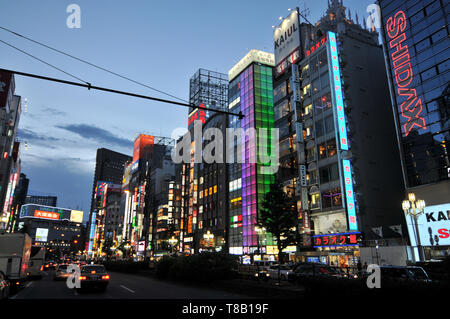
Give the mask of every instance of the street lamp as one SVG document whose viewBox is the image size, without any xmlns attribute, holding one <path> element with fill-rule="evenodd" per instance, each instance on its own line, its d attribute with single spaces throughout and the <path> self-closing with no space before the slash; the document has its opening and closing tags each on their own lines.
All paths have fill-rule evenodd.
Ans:
<svg viewBox="0 0 450 319">
<path fill-rule="evenodd" d="M 207 232 L 207 233 L 204 234 L 203 237 L 208 243 L 208 250 L 209 248 L 209 242 L 214 239 L 214 234 L 210 233 L 209 229 Z M 213 244 L 212 246 L 214 246 Z"/>
<path fill-rule="evenodd" d="M 402 207 L 406 215 L 410 215 L 410 218 L 414 220 L 414 224 L 416 241 L 419 254 L 419 261 L 423 261 L 423 253 L 421 247 L 420 236 L 419 236 L 417 219 L 419 215 L 423 213 L 426 206 L 425 201 L 420 199 L 416 199 L 415 193 L 408 193 L 408 200 L 404 200 L 402 203 Z"/>
<path fill-rule="evenodd" d="M 173 235 L 168 241 L 172 248 L 172 253 L 174 249 L 175 244 L 176 245 L 178 241 Z"/>
</svg>

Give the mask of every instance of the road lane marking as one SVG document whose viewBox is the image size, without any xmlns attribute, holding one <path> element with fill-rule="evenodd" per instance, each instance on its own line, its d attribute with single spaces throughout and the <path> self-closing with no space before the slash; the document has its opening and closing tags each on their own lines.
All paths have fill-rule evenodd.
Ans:
<svg viewBox="0 0 450 319">
<path fill-rule="evenodd" d="M 16 299 L 22 291 L 23 290 L 19 291 L 15 294 L 15 295 L 10 298 L 11 299 Z M 24 288 L 27 288 L 31 286 L 33 282 L 29 282 Z"/>
<path fill-rule="evenodd" d="M 132 290 L 123 285 L 120 285 L 121 287 L 131 292 L 131 293 L 135 293 L 136 292 Z"/>
</svg>

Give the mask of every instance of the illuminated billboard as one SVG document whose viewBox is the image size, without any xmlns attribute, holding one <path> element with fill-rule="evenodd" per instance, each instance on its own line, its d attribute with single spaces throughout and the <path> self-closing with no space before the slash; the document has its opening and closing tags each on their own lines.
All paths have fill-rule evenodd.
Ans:
<svg viewBox="0 0 450 319">
<path fill-rule="evenodd" d="M 35 210 L 34 215 L 34 217 L 46 219 L 59 220 L 60 218 L 60 217 L 59 213 L 54 212 L 50 212 L 46 211 Z"/>
<path fill-rule="evenodd" d="M 350 232 L 348 233 L 327 234 L 325 235 L 313 235 L 314 248 L 329 247 L 339 247 L 358 246 L 361 239 L 361 232 Z"/>
<path fill-rule="evenodd" d="M 154 145 L 154 136 L 147 135 L 143 134 L 140 134 L 134 143 L 133 158 L 133 163 L 140 159 L 141 154 L 144 148 L 150 145 Z"/>
<path fill-rule="evenodd" d="M 331 57 L 331 64 L 329 64 L 330 72 L 332 79 L 333 88 L 332 90 L 334 98 L 334 105 L 338 122 L 338 126 L 339 146 L 341 150 L 349 150 L 348 143 L 347 132 L 345 116 L 341 83 L 341 76 L 339 66 L 339 62 L 337 50 L 336 34 L 332 32 L 328 32 L 329 44 L 329 49 Z"/>
<path fill-rule="evenodd" d="M 421 246 L 450 246 L 450 203 L 445 204 L 429 206 L 426 206 L 423 213 L 417 217 L 417 223 Z M 410 216 L 406 216 L 408 230 L 412 246 L 417 246 L 416 239 L 416 232 L 414 226 L 414 221 Z"/>
<path fill-rule="evenodd" d="M 357 224 L 355 204 L 353 189 L 353 184 L 352 173 L 350 164 L 350 160 L 342 160 L 342 165 L 344 176 L 344 185 L 347 211 L 349 227 L 350 230 L 358 230 Z"/>
<path fill-rule="evenodd" d="M 276 70 L 276 75 L 278 75 L 285 71 L 290 65 L 295 63 L 301 56 L 300 49 L 301 43 L 300 30 L 299 15 L 296 8 L 287 18 L 286 17 L 274 31 L 273 35 L 274 43 L 274 51 Z"/>
<path fill-rule="evenodd" d="M 35 242 L 36 241 L 43 242 L 47 242 L 48 236 L 48 232 L 50 231 L 46 228 L 36 228 Z"/>
<path fill-rule="evenodd" d="M 71 210 L 70 221 L 77 223 L 82 223 L 83 219 L 83 211 L 73 210 Z"/>
<path fill-rule="evenodd" d="M 424 114 L 425 112 L 420 95 L 416 90 L 418 77 L 414 78 L 414 74 L 411 62 L 411 57 L 415 54 L 415 50 L 410 50 L 408 43 L 412 44 L 409 40 L 406 34 L 406 30 L 408 27 L 408 20 L 404 11 L 400 10 L 391 15 L 385 22 L 386 40 L 389 43 L 388 48 L 388 57 L 390 61 L 392 76 L 397 103 L 399 107 L 398 111 L 401 117 L 400 120 L 402 129 L 402 133 L 406 138 L 415 126 L 419 130 L 427 130 Z"/>
<path fill-rule="evenodd" d="M 22 206 L 20 212 L 20 218 L 34 218 L 50 220 L 65 220 L 78 223 L 82 222 L 83 215 L 83 211 L 77 211 L 70 209 L 47 206 L 35 204 L 26 204 Z M 73 216 L 71 212 L 75 212 Z M 77 221 L 81 219 L 81 221 Z"/>
</svg>

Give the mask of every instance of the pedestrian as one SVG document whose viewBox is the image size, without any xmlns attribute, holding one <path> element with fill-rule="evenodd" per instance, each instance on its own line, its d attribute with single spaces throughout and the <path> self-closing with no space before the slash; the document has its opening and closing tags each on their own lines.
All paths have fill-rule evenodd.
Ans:
<svg viewBox="0 0 450 319">
<path fill-rule="evenodd" d="M 365 262 L 363 267 L 365 274 L 367 271 L 367 266 L 368 268 L 367 262 Z"/>
<path fill-rule="evenodd" d="M 357 264 L 357 268 L 358 276 L 361 276 L 362 270 L 362 265 L 360 260 L 358 260 Z"/>
</svg>

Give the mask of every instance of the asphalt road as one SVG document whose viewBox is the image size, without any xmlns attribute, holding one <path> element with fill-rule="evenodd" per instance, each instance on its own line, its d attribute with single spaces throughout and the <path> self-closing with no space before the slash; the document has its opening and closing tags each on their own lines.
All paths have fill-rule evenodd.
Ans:
<svg viewBox="0 0 450 319">
<path fill-rule="evenodd" d="M 45 272 L 42 279 L 27 282 L 24 286 L 18 293 L 11 297 L 11 299 L 226 299 L 249 298 L 245 296 L 217 290 L 181 285 L 163 281 L 148 277 L 130 274 L 110 272 L 110 282 L 105 292 L 93 291 L 87 291 L 79 294 L 75 289 L 69 289 L 64 281 L 53 281 L 53 270 Z"/>
</svg>

